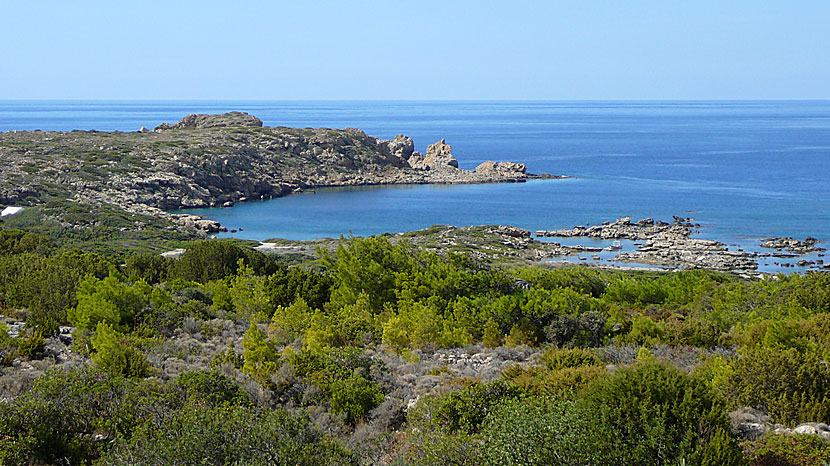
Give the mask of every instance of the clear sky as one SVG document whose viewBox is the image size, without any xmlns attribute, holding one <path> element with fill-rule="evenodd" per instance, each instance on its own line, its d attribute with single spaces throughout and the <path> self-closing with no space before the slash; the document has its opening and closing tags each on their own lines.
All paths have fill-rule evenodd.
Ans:
<svg viewBox="0 0 830 466">
<path fill-rule="evenodd" d="M 830 99 L 830 1 L 826 0 L 562 1 L 485 0 L 285 1 L 62 1 L 5 1 L 0 4 L 0 99 L 598 99 Z"/>
</svg>

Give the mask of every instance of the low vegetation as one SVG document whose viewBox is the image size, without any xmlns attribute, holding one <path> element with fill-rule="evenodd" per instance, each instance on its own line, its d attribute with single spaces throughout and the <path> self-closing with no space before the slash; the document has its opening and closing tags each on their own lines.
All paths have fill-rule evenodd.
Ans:
<svg viewBox="0 0 830 466">
<path fill-rule="evenodd" d="M 244 243 L 216 240 L 187 243 L 184 256 L 172 260 L 150 253 L 84 252 L 57 246 L 45 235 L 6 228 L 0 232 L 0 310 L 9 324 L 0 324 L 0 465 L 304 464 L 484 465 L 815 465 L 830 461 L 830 444 L 817 435 L 740 434 L 729 413 L 746 408 L 788 428 L 804 422 L 830 423 L 830 274 L 812 273 L 753 280 L 702 270 L 668 273 L 602 271 L 586 268 L 500 268 L 482 264 L 463 254 L 427 252 L 380 237 L 346 239 L 336 250 L 319 250 L 317 260 L 288 265 L 254 251 Z M 40 377 L 26 380 L 23 369 Z"/>
</svg>

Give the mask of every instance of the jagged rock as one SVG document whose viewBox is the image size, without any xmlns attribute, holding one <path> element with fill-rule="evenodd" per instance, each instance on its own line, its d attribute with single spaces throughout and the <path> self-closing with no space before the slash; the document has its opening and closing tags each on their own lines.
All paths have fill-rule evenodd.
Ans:
<svg viewBox="0 0 830 466">
<path fill-rule="evenodd" d="M 456 159 L 453 155 L 451 146 L 445 142 L 445 138 L 428 146 L 427 152 L 423 163 L 433 169 L 448 166 L 458 168 L 458 163 Z"/>
<path fill-rule="evenodd" d="M 155 128 L 154 131 L 161 131 L 173 129 L 195 129 L 212 128 L 233 126 L 254 127 L 262 127 L 263 123 L 260 119 L 245 112 L 234 111 L 229 113 L 217 114 L 191 114 L 186 116 L 174 124 L 163 123 Z"/>
<path fill-rule="evenodd" d="M 411 168 L 427 170 L 430 168 L 424 163 L 425 159 L 424 155 L 419 152 L 415 151 L 408 159 L 408 163 Z"/>
<path fill-rule="evenodd" d="M 401 134 L 397 134 L 392 140 L 380 140 L 378 143 L 378 147 L 381 153 L 389 158 L 394 165 L 399 167 L 407 164 L 414 151 L 414 143 L 411 138 Z"/>
</svg>

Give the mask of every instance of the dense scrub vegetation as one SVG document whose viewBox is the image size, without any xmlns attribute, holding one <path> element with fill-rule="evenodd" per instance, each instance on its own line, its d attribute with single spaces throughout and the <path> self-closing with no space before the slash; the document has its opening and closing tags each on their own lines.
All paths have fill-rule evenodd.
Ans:
<svg viewBox="0 0 830 466">
<path fill-rule="evenodd" d="M 0 323 L 0 362 L 5 377 L 14 377 L 17 363 L 50 359 L 55 362 L 35 383 L 0 404 L 0 464 L 361 464 L 764 465 L 817 464 L 830 458 L 829 444 L 817 436 L 781 436 L 769 432 L 756 439 L 739 437 L 729 416 L 737 408 L 752 409 L 787 427 L 806 422 L 830 423 L 830 274 L 812 273 L 751 281 L 701 270 L 672 273 L 624 273 L 589 269 L 487 268 L 464 255 L 427 253 L 377 237 L 347 240 L 335 251 L 320 250 L 318 261 L 290 266 L 260 254 L 241 243 L 215 240 L 191 243 L 179 260 L 146 253 L 122 257 L 56 248 L 42 235 L 2 229 L 0 239 L 0 314 L 27 321 L 25 329 L 13 338 Z M 416 377 L 417 364 L 452 347 L 460 357 L 493 357 L 519 350 L 532 355 L 521 363 L 496 367 L 496 377 L 485 376 L 488 362 L 481 362 L 473 377 L 459 374 L 449 362 Z M 78 359 L 69 364 L 45 349 L 65 325 L 73 326 L 72 352 Z"/>
</svg>

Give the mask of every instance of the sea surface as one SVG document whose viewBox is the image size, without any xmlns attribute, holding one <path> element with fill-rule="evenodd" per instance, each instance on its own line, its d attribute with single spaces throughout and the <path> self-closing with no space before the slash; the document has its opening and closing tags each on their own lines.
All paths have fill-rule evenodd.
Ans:
<svg viewBox="0 0 830 466">
<path fill-rule="evenodd" d="M 771 236 L 815 237 L 830 241 L 830 101 L 565 101 L 456 101 L 192 101 L 0 101 L 0 130 L 27 129 L 58 130 L 85 129 L 133 131 L 165 122 L 174 122 L 189 113 L 214 113 L 241 109 L 259 117 L 269 126 L 357 128 L 384 139 L 402 133 L 414 138 L 416 149 L 425 152 L 427 145 L 445 137 L 462 168 L 471 169 L 487 159 L 526 162 L 529 172 L 571 175 L 575 178 L 510 184 L 336 188 L 267 201 L 241 203 L 231 208 L 192 210 L 240 231 L 231 236 L 261 240 L 273 238 L 303 239 L 407 231 L 435 225 L 509 224 L 533 230 L 567 228 L 580 224 L 595 224 L 625 216 L 671 220 L 673 215 L 693 218 L 702 225 L 699 236 L 756 251 L 759 238 Z M 770 260 L 761 270 L 781 270 Z"/>
</svg>

